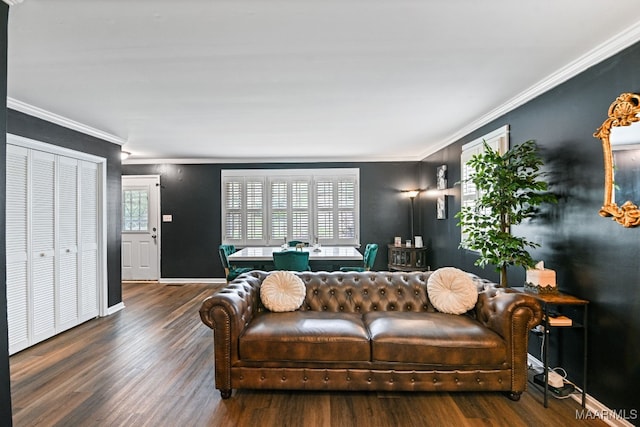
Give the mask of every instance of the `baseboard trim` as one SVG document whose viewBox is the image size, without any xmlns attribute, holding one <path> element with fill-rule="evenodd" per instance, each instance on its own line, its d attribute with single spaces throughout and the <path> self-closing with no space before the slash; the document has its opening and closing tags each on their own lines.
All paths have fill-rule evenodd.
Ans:
<svg viewBox="0 0 640 427">
<path fill-rule="evenodd" d="M 113 314 L 125 308 L 125 306 L 123 302 L 121 302 L 113 306 L 107 308 L 107 312 L 106 315 L 108 316 Z"/>
<path fill-rule="evenodd" d="M 158 283 L 165 284 L 181 284 L 194 283 L 215 284 L 225 284 L 227 279 L 221 278 L 161 278 Z"/>
<path fill-rule="evenodd" d="M 587 392 L 585 400 L 585 419 L 600 419 L 610 426 L 615 427 L 634 427 L 632 423 L 618 416 L 614 411 L 591 396 Z M 543 363 L 538 359 L 530 354 L 528 354 L 528 364 L 532 367 L 542 370 L 544 369 Z M 570 395 L 572 399 L 581 404 L 581 395 L 575 393 Z"/>
</svg>

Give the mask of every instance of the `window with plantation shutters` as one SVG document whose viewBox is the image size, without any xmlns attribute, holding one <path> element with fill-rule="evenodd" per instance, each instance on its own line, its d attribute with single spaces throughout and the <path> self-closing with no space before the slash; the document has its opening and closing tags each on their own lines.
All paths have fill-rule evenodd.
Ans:
<svg viewBox="0 0 640 427">
<path fill-rule="evenodd" d="M 288 182 L 278 180 L 270 183 L 271 191 L 271 239 L 275 241 L 282 241 L 287 238 L 288 232 L 289 201 L 288 192 Z"/>
<path fill-rule="evenodd" d="M 318 239 L 325 240 L 329 240 L 333 239 L 334 233 L 334 186 L 332 182 L 326 178 L 316 183 L 316 213 L 317 233 Z"/>
<path fill-rule="evenodd" d="M 493 150 L 497 150 L 502 154 L 508 150 L 509 140 L 509 130 L 508 125 L 506 125 L 477 139 L 464 145 L 463 144 L 461 156 L 461 207 L 466 207 L 473 208 L 476 204 L 477 199 L 481 196 L 475 185 L 470 180 L 473 175 L 473 170 L 468 163 L 473 156 L 481 153 L 485 150 L 483 142 L 486 142 Z M 464 228 L 461 228 L 461 240 L 465 240 L 466 234 Z"/>
<path fill-rule="evenodd" d="M 279 244 L 289 240 L 311 241 L 310 222 L 310 181 L 296 177 L 273 177 L 268 179 L 270 190 L 270 203 L 271 207 L 269 228 L 271 229 L 269 244 Z"/>
<path fill-rule="evenodd" d="M 311 230 L 310 210 L 311 206 L 310 201 L 310 181 L 298 178 L 294 178 L 291 183 L 291 234 L 292 240 L 313 241 Z"/>
<path fill-rule="evenodd" d="M 262 243 L 264 239 L 264 206 L 263 202 L 264 196 L 264 181 L 252 179 L 245 183 L 246 193 L 246 206 L 245 210 L 246 214 L 246 238 L 249 244 L 251 244 L 251 242 Z"/>
<path fill-rule="evenodd" d="M 338 180 L 337 187 L 338 209 L 338 239 L 351 239 L 355 238 L 356 234 L 355 208 L 356 204 L 355 195 L 356 197 L 355 184 L 353 180 L 346 179 Z"/>
<path fill-rule="evenodd" d="M 334 245 L 345 244 L 358 244 L 359 210 L 358 189 L 359 169 L 335 169 L 293 170 L 222 170 L 222 196 L 223 242 L 241 246 L 278 245 L 291 240 Z"/>
<path fill-rule="evenodd" d="M 223 221 L 226 226 L 224 232 L 225 239 L 232 241 L 239 241 L 243 237 L 242 217 L 243 183 L 240 181 L 230 181 L 225 183 L 223 190 L 225 216 Z"/>
</svg>

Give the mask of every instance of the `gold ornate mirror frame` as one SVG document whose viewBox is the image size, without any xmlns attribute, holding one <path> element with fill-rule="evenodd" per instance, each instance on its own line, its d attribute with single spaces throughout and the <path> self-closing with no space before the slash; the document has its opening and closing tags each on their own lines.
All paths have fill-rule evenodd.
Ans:
<svg viewBox="0 0 640 427">
<path fill-rule="evenodd" d="M 605 185 L 604 190 L 604 203 L 598 214 L 604 217 L 610 217 L 617 222 L 625 227 L 634 227 L 640 225 L 640 211 L 637 205 L 630 201 L 626 201 L 622 206 L 618 206 L 613 200 L 614 181 L 613 180 L 613 155 L 610 138 L 612 127 L 629 126 L 633 123 L 640 121 L 638 115 L 640 112 L 640 95 L 632 93 L 623 93 L 610 105 L 608 112 L 608 117 L 593 135 L 602 141 L 604 157 Z"/>
</svg>

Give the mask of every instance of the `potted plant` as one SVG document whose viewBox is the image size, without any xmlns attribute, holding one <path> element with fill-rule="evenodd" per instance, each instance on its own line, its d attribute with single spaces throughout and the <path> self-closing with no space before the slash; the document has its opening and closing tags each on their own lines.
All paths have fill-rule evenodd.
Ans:
<svg viewBox="0 0 640 427">
<path fill-rule="evenodd" d="M 547 191 L 549 186 L 542 178 L 544 174 L 539 168 L 544 164 L 538 153 L 535 141 L 529 140 L 510 149 L 502 155 L 484 142 L 485 152 L 474 155 L 467 163 L 473 171 L 468 180 L 474 184 L 479 193 L 475 206 L 463 207 L 456 217 L 459 221 L 457 225 L 463 228 L 465 235 L 459 247 L 478 251 L 480 256 L 474 264 L 483 268 L 488 264 L 493 264 L 500 273 L 500 286 L 507 287 L 507 266 L 514 265 L 533 268 L 535 262 L 526 249 L 539 247 L 539 244 L 511 234 L 511 227 L 535 216 L 541 203 L 556 202 L 555 196 Z"/>
</svg>

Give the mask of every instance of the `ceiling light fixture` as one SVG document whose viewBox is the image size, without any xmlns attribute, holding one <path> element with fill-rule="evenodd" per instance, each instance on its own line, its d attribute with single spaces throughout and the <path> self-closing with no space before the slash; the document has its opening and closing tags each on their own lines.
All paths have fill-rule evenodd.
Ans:
<svg viewBox="0 0 640 427">
<path fill-rule="evenodd" d="M 125 151 L 121 151 L 120 155 L 121 159 L 121 160 L 125 160 L 132 154 L 129 152 Z"/>
</svg>

